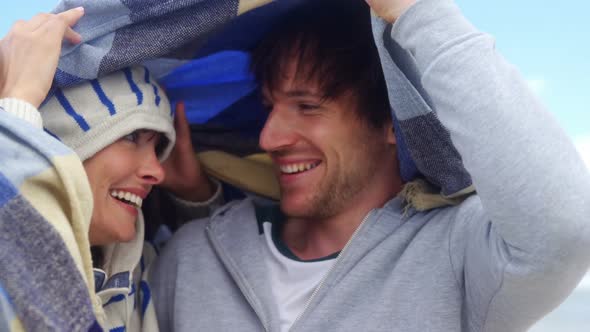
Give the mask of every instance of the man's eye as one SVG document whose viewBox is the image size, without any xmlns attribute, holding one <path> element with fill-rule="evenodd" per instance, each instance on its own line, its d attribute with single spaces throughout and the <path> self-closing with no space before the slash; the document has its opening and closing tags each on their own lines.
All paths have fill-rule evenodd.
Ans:
<svg viewBox="0 0 590 332">
<path fill-rule="evenodd" d="M 263 102 L 262 105 L 264 110 L 268 112 L 272 111 L 273 107 L 273 105 L 271 103 L 267 102 Z"/>
<path fill-rule="evenodd" d="M 124 136 L 122 139 L 135 143 L 137 143 L 139 139 L 139 133 L 136 131 L 133 132 L 129 134 Z"/>
<path fill-rule="evenodd" d="M 312 104 L 308 104 L 303 103 L 299 104 L 298 103 L 298 108 L 303 111 L 308 111 L 315 110 L 319 108 L 319 105 Z"/>
</svg>

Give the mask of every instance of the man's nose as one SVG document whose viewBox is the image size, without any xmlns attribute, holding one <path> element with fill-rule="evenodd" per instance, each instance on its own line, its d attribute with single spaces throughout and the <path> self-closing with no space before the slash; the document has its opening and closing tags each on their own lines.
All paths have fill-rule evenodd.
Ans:
<svg viewBox="0 0 590 332">
<path fill-rule="evenodd" d="M 270 112 L 263 128 L 260 134 L 259 140 L 259 144 L 262 149 L 268 152 L 275 151 L 294 144 L 296 140 L 296 136 L 293 127 L 293 119 L 290 118 L 287 110 L 283 110 L 278 106 L 275 105 Z"/>
</svg>

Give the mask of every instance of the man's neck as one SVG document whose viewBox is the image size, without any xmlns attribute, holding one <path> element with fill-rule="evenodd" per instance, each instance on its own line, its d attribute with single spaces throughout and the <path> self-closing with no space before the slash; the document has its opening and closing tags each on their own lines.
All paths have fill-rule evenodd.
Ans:
<svg viewBox="0 0 590 332">
<path fill-rule="evenodd" d="M 343 249 L 346 244 L 360 225 L 370 210 L 358 210 L 357 213 L 342 214 L 336 217 L 328 219 L 315 220 L 309 219 L 288 219 L 284 227 L 282 237 L 285 243 L 296 256 L 303 260 L 310 260 L 317 259 L 328 256 Z"/>
<path fill-rule="evenodd" d="M 288 218 L 284 226 L 281 236 L 283 241 L 296 256 L 304 260 L 309 260 L 322 258 L 342 250 L 351 238 L 357 229 L 372 210 L 381 207 L 398 194 L 402 186 L 400 178 L 393 180 L 390 185 L 383 188 L 374 189 L 364 193 L 359 193 L 358 197 L 354 197 L 355 204 L 351 204 L 345 209 L 336 215 L 326 218 L 304 219 Z"/>
</svg>

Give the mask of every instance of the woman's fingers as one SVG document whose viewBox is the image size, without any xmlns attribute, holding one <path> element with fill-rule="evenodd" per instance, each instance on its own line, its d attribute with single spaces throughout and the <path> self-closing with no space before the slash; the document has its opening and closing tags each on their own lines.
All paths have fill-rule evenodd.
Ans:
<svg viewBox="0 0 590 332">
<path fill-rule="evenodd" d="M 83 8 L 75 8 L 59 14 L 39 14 L 28 21 L 17 21 L 7 35 L 0 42 L 0 98 L 7 97 L 18 98 L 28 102 L 38 108 L 51 86 L 59 58 L 62 43 L 64 39 L 74 43 L 81 42 L 81 36 L 70 28 L 85 14 Z"/>
<path fill-rule="evenodd" d="M 56 15 L 64 20 L 67 26 L 64 35 L 65 39 L 74 44 L 80 43 L 82 41 L 82 37 L 76 32 L 72 28 L 80 19 L 84 15 L 84 11 L 83 7 L 79 7 L 61 13 Z"/>
</svg>

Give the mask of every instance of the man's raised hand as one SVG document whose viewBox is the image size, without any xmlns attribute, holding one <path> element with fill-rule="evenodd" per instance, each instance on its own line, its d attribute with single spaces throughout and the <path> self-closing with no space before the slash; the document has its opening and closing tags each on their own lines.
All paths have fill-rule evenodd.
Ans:
<svg viewBox="0 0 590 332">
<path fill-rule="evenodd" d="M 400 17 L 402 13 L 414 4 L 417 0 L 366 0 L 366 1 L 372 9 L 375 14 L 390 23 L 393 23 L 396 19 Z"/>
</svg>

